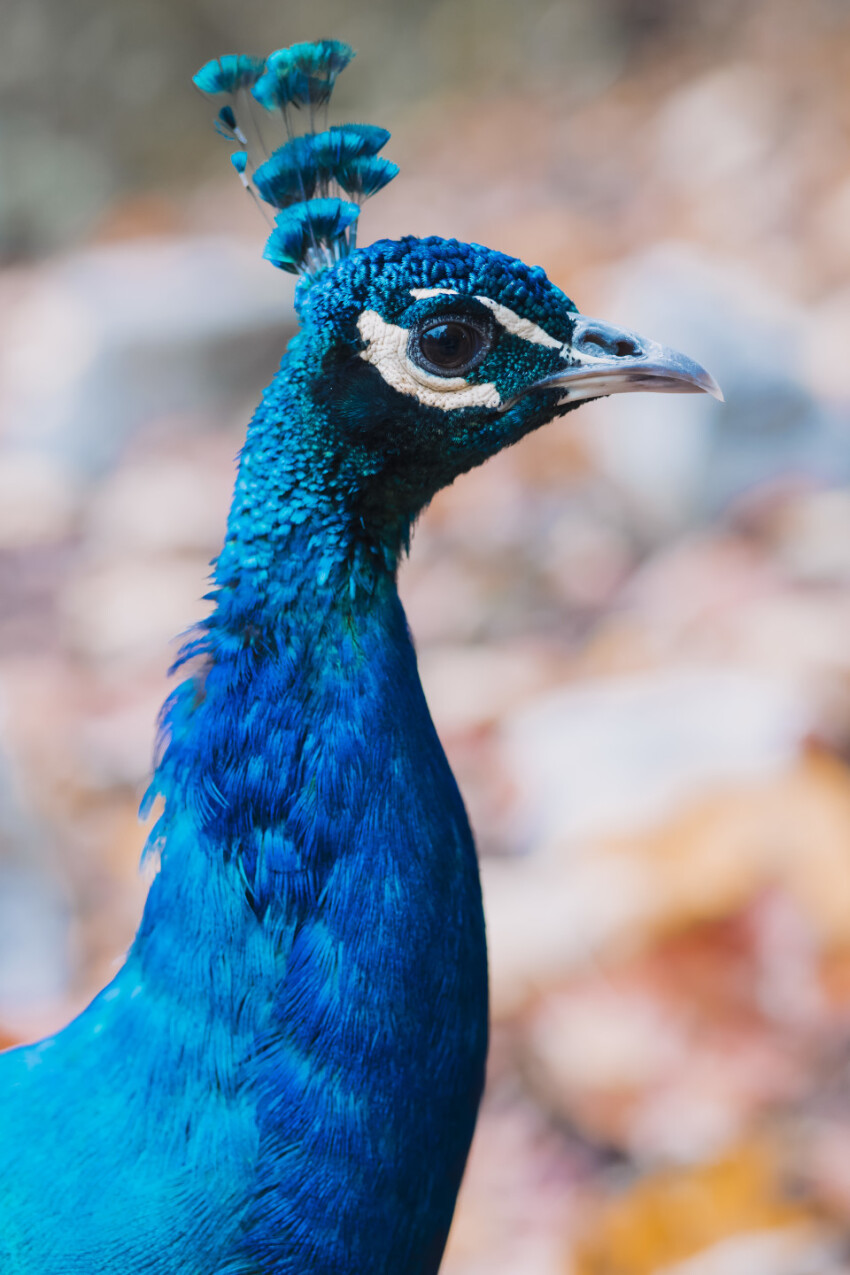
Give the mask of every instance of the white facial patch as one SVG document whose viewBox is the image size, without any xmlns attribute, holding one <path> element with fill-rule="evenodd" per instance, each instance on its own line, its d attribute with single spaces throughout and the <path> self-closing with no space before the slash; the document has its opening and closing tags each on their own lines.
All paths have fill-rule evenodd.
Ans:
<svg viewBox="0 0 850 1275">
<path fill-rule="evenodd" d="M 529 342 L 551 348 L 562 349 L 563 343 L 552 337 L 540 327 L 531 321 L 516 314 L 515 312 L 486 296 L 476 296 L 475 299 L 490 309 L 501 326 L 511 334 Z"/>
<path fill-rule="evenodd" d="M 358 329 L 367 346 L 359 356 L 375 366 L 387 384 L 397 391 L 417 398 L 422 404 L 448 411 L 473 406 L 495 408 L 500 406 L 501 399 L 495 384 L 490 383 L 470 385 L 463 377 L 442 377 L 431 374 L 418 367 L 407 356 L 409 329 L 386 322 L 376 311 L 366 310 L 358 318 Z"/>
</svg>

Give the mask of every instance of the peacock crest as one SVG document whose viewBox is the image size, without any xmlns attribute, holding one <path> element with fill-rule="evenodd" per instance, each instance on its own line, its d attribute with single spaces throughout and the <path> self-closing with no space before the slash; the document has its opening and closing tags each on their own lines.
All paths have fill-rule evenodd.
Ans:
<svg viewBox="0 0 850 1275">
<path fill-rule="evenodd" d="M 353 58 L 354 50 L 337 40 L 320 40 L 277 50 L 265 59 L 242 55 L 224 55 L 205 64 L 193 78 L 196 86 L 206 94 L 230 98 L 215 118 L 216 131 L 235 147 L 230 159 L 248 193 L 278 211 L 263 255 L 277 267 L 292 273 L 314 276 L 355 249 L 358 217 L 364 201 L 387 185 L 397 175 L 399 167 L 379 154 L 391 136 L 387 130 L 364 123 L 327 127 L 327 107 L 337 77 Z M 287 140 L 270 152 L 265 141 L 265 115 L 280 112 Z M 309 131 L 297 132 L 296 112 L 309 112 Z"/>
</svg>

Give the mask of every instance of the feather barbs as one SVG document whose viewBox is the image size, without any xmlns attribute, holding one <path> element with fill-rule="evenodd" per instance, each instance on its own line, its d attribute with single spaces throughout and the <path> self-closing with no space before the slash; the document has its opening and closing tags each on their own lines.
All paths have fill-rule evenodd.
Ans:
<svg viewBox="0 0 850 1275">
<path fill-rule="evenodd" d="M 337 77 L 354 56 L 354 50 L 339 40 L 322 40 L 277 50 L 266 59 L 229 54 L 207 63 L 194 77 L 194 83 L 207 94 L 229 94 L 232 101 L 219 110 L 215 123 L 218 134 L 239 147 L 230 159 L 246 190 L 278 210 L 264 256 L 279 268 L 312 276 L 353 250 L 356 242 L 356 225 L 362 203 L 389 183 L 399 172 L 397 165 L 378 154 L 390 137 L 389 131 L 374 125 L 350 124 L 314 130 L 315 111 L 326 107 Z M 268 112 L 280 110 L 288 139 L 270 154 L 262 142 L 261 129 L 252 112 L 257 102 Z M 309 108 L 311 131 L 294 136 L 290 109 Z M 254 147 L 237 121 L 236 107 L 246 110 L 246 127 L 264 154 L 262 162 L 252 164 Z"/>
<path fill-rule="evenodd" d="M 293 205 L 279 212 L 275 219 L 275 227 L 266 244 L 264 257 L 280 268 L 289 272 L 315 275 L 350 250 L 350 241 L 346 239 L 346 233 L 353 228 L 360 210 L 356 204 L 337 198 L 314 198 Z"/>
<path fill-rule="evenodd" d="M 193 77 L 193 82 L 202 92 L 213 95 L 229 93 L 234 93 L 239 89 L 252 87 L 264 73 L 266 65 L 265 59 L 239 54 L 229 54 L 213 59 L 204 65 Z"/>
<path fill-rule="evenodd" d="M 326 105 L 331 95 L 338 74 L 345 68 L 355 55 L 351 47 L 337 40 L 322 40 L 311 43 L 300 43 L 274 52 L 268 58 L 262 76 L 253 84 L 252 91 L 255 98 L 267 109 Z"/>
<path fill-rule="evenodd" d="M 311 199 L 317 194 L 327 197 L 334 181 L 346 195 L 357 201 L 367 198 L 388 183 L 398 172 L 397 166 L 375 154 L 389 138 L 387 131 L 355 124 L 329 129 L 322 133 L 295 137 L 276 150 L 254 173 L 254 183 L 262 198 L 280 210 L 300 201 Z"/>
</svg>

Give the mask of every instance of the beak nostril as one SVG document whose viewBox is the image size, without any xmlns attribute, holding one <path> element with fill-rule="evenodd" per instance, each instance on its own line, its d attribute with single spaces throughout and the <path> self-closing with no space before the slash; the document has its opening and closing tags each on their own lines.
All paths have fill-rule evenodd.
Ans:
<svg viewBox="0 0 850 1275">
<path fill-rule="evenodd" d="M 637 342 L 628 338 L 617 340 L 614 351 L 617 357 L 637 357 L 641 352 L 640 348 Z"/>
<path fill-rule="evenodd" d="M 582 349 L 587 352 L 597 353 L 611 357 L 621 358 L 638 357 L 642 352 L 638 342 L 628 337 L 618 334 L 614 338 L 611 333 L 596 329 L 589 329 L 584 333 L 580 343 Z"/>
</svg>

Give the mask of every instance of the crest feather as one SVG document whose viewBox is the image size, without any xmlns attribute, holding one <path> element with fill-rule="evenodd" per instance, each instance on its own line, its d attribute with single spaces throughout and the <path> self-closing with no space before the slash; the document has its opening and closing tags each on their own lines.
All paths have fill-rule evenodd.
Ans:
<svg viewBox="0 0 850 1275">
<path fill-rule="evenodd" d="M 264 257 L 280 268 L 292 273 L 308 272 L 315 273 L 344 254 L 345 233 L 356 220 L 360 211 L 358 205 L 336 198 L 318 198 L 299 203 L 278 213 L 275 219 L 275 227 L 266 244 Z"/>
<path fill-rule="evenodd" d="M 354 57 L 354 51 L 346 44 L 333 40 L 322 40 L 312 43 L 303 43 L 275 51 L 267 60 L 265 72 L 253 86 L 253 96 L 267 109 L 325 105 L 329 99 L 338 75 Z"/>
<path fill-rule="evenodd" d="M 384 188 L 400 171 L 398 165 L 380 156 L 362 155 L 340 165 L 335 172 L 337 182 L 343 191 L 354 199 L 365 200 Z"/>
<path fill-rule="evenodd" d="M 399 171 L 396 165 L 374 156 L 391 136 L 386 130 L 364 125 L 346 125 L 331 128 L 320 134 L 310 134 L 293 138 L 275 151 L 254 173 L 254 184 L 265 201 L 279 208 L 319 195 L 327 195 L 334 181 L 347 194 L 365 199 L 388 183 Z"/>
<path fill-rule="evenodd" d="M 314 130 L 315 110 L 326 106 L 338 75 L 352 59 L 355 51 L 339 40 L 321 40 L 274 51 L 266 60 L 230 54 L 204 65 L 193 80 L 206 93 L 230 93 L 233 102 L 221 108 L 215 122 L 217 133 L 239 146 L 230 159 L 247 191 L 279 210 L 264 256 L 286 271 L 314 274 L 354 249 L 359 205 L 389 183 L 399 172 L 397 165 L 378 155 L 391 136 L 387 130 L 370 124 L 349 124 Z M 252 145 L 248 138 L 258 131 L 247 122 L 248 137 L 239 126 L 237 115 L 249 94 L 270 111 L 280 109 L 290 138 L 256 166 L 251 177 Z M 290 108 L 309 107 L 311 130 L 302 135 L 292 136 Z"/>
<path fill-rule="evenodd" d="M 213 59 L 204 65 L 193 77 L 194 84 L 203 92 L 210 94 L 235 93 L 238 89 L 253 86 L 262 75 L 265 69 L 265 59 L 240 54 L 236 55 L 230 54 Z"/>
</svg>

